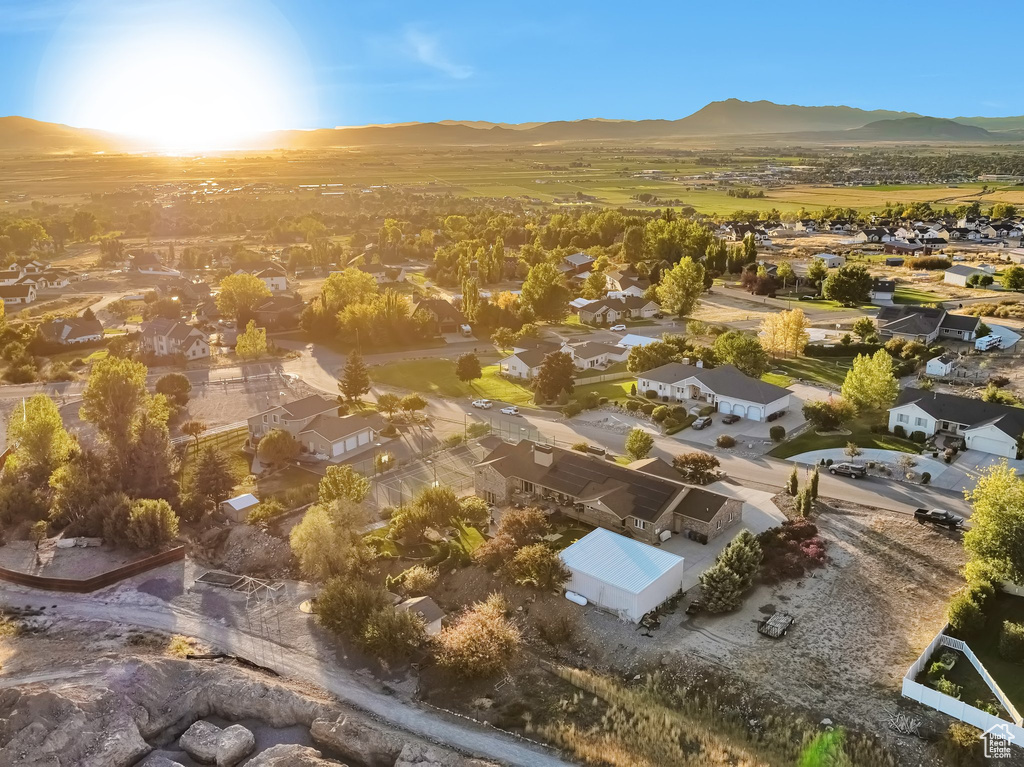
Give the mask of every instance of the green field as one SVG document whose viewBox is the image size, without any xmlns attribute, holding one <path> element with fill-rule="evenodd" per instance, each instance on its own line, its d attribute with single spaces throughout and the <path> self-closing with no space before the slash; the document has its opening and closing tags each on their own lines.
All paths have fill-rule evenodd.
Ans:
<svg viewBox="0 0 1024 767">
<path fill-rule="evenodd" d="M 596 392 L 599 397 L 606 397 L 611 401 L 623 401 L 630 396 L 632 386 L 636 383 L 635 378 L 629 378 L 618 381 L 612 381 L 593 384 L 581 384 L 576 386 L 572 396 L 572 400 L 578 400 L 589 392 Z"/>
<path fill-rule="evenodd" d="M 894 304 L 911 304 L 915 305 L 929 303 L 940 302 L 946 299 L 944 296 L 931 292 L 910 287 L 897 287 L 894 293 L 893 300 Z"/>
<path fill-rule="evenodd" d="M 814 450 L 838 448 L 845 448 L 849 442 L 853 442 L 862 448 L 890 450 L 916 454 L 921 452 L 921 446 L 911 441 L 886 434 L 872 433 L 869 428 L 870 424 L 864 419 L 857 419 L 846 427 L 851 433 L 847 435 L 839 435 L 819 436 L 811 429 L 775 447 L 768 455 L 779 458 L 787 458 Z"/>
<path fill-rule="evenodd" d="M 455 376 L 455 361 L 439 358 L 394 362 L 370 368 L 370 378 L 376 383 L 397 388 L 408 389 L 426 394 L 456 398 L 485 398 L 509 403 L 524 407 L 533 407 L 533 393 L 523 385 L 505 379 L 498 375 L 498 365 L 482 366 L 483 377 L 470 383 L 464 383 Z"/>
<path fill-rule="evenodd" d="M 785 388 L 793 383 L 793 379 L 787 375 L 769 372 L 762 375 L 760 380 L 775 385 Z"/>
<path fill-rule="evenodd" d="M 794 379 L 802 379 L 808 381 L 839 386 L 844 382 L 847 371 L 852 367 L 852 357 L 824 358 L 801 357 L 792 359 L 779 359 L 774 361 L 774 372 L 781 373 Z"/>
</svg>

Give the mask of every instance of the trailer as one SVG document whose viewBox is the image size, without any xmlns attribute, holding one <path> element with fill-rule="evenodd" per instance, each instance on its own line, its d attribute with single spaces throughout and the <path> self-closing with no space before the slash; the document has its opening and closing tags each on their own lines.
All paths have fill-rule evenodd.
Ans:
<svg viewBox="0 0 1024 767">
<path fill-rule="evenodd" d="M 757 632 L 763 635 L 775 639 L 783 638 L 796 619 L 793 616 L 782 612 L 777 612 L 768 618 L 758 623 Z"/>
</svg>

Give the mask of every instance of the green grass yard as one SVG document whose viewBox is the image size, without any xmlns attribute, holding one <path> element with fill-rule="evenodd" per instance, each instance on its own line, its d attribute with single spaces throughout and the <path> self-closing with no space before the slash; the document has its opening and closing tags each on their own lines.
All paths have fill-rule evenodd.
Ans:
<svg viewBox="0 0 1024 767">
<path fill-rule="evenodd" d="M 787 375 L 770 372 L 762 375 L 760 380 L 775 385 L 785 388 L 793 383 L 793 379 Z"/>
<path fill-rule="evenodd" d="M 852 441 L 860 448 L 890 450 L 917 454 L 921 453 L 921 446 L 909 440 L 899 438 L 889 434 L 871 432 L 867 419 L 857 419 L 846 427 L 852 433 L 838 435 L 818 436 L 812 428 L 772 449 L 768 455 L 778 458 L 788 458 L 808 451 L 837 448 L 844 448 Z"/>
<path fill-rule="evenodd" d="M 439 358 L 394 362 L 370 368 L 370 378 L 376 383 L 397 388 L 402 388 L 431 395 L 458 398 L 485 398 L 509 403 L 523 407 L 533 407 L 533 393 L 522 384 L 502 378 L 498 373 L 498 365 L 487 365 L 482 368 L 483 378 L 465 384 L 455 376 L 455 361 Z"/>
<path fill-rule="evenodd" d="M 841 386 L 848 370 L 852 367 L 852 357 L 819 358 L 804 357 L 789 359 L 780 359 L 775 361 L 773 373 L 780 373 L 793 379 L 802 379 L 808 381 Z"/>
<path fill-rule="evenodd" d="M 624 401 L 630 396 L 632 387 L 635 383 L 635 378 L 629 378 L 618 381 L 611 381 L 592 384 L 582 384 L 575 387 L 572 397 L 573 400 L 578 400 L 590 392 L 596 392 L 599 397 L 606 397 L 611 401 Z"/>
<path fill-rule="evenodd" d="M 910 287 L 897 287 L 894 293 L 893 300 L 894 304 L 909 304 L 914 305 L 939 302 L 945 299 L 945 297 L 935 293 Z"/>
</svg>

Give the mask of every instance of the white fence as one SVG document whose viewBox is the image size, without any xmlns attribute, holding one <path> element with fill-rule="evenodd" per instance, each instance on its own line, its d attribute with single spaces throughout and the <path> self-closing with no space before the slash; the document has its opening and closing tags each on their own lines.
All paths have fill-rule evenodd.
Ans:
<svg viewBox="0 0 1024 767">
<path fill-rule="evenodd" d="M 947 636 L 945 626 L 909 669 L 902 682 L 902 695 L 978 728 L 984 732 L 998 725 L 1005 725 L 1014 736 L 1014 743 L 1024 743 L 1024 728 L 1020 714 L 985 669 L 969 646 L 960 640 Z M 1014 720 L 1014 724 L 1009 724 L 1003 719 L 915 681 L 918 676 L 931 662 L 934 651 L 943 646 L 960 651 L 965 655 L 1002 705 Z"/>
<path fill-rule="evenodd" d="M 621 371 L 617 373 L 611 373 L 594 376 L 575 378 L 573 383 L 577 386 L 582 386 L 604 382 L 630 379 L 636 377 L 633 373 Z"/>
</svg>

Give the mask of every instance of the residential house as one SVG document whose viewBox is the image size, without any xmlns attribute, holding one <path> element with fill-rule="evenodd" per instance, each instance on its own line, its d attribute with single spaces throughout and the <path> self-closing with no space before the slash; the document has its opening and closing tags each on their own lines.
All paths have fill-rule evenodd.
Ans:
<svg viewBox="0 0 1024 767">
<path fill-rule="evenodd" d="M 892 303 L 896 284 L 894 280 L 875 277 L 872 281 L 872 286 L 869 294 L 872 302 L 876 304 L 885 304 Z"/>
<path fill-rule="evenodd" d="M 945 435 L 962 438 L 966 449 L 1014 459 L 1018 456 L 1018 442 L 1024 434 L 1024 409 L 960 396 L 916 389 L 903 389 L 889 412 L 889 429 L 896 431 L 902 429 L 908 435 L 921 431 L 926 437 Z"/>
<path fill-rule="evenodd" d="M 337 400 L 330 400 L 320 395 L 312 395 L 276 406 L 248 418 L 249 442 L 254 446 L 262 436 L 274 429 L 283 429 L 297 438 L 301 431 L 311 423 L 313 419 L 322 414 L 337 415 L 338 405 Z"/>
<path fill-rule="evenodd" d="M 817 231 L 817 222 L 812 219 L 803 219 L 795 222 L 793 227 L 794 231 L 800 231 L 808 233 L 813 233 Z"/>
<path fill-rule="evenodd" d="M 165 356 L 181 355 L 188 360 L 210 357 L 210 347 L 207 334 L 182 321 L 158 317 L 143 324 L 142 328 L 141 343 L 143 350 L 160 357 Z"/>
<path fill-rule="evenodd" d="M 957 357 L 951 353 L 946 353 L 928 360 L 926 364 L 926 374 L 931 376 L 942 377 L 950 376 L 957 363 Z"/>
<path fill-rule="evenodd" d="M 21 274 L 40 274 L 48 268 L 47 264 L 37 260 L 31 259 L 29 260 L 21 260 L 13 262 L 10 268 L 14 270 L 18 270 Z"/>
<path fill-rule="evenodd" d="M 259 326 L 275 329 L 295 328 L 298 324 L 304 307 L 302 299 L 297 295 L 276 295 L 264 300 L 253 309 L 252 316 Z"/>
<path fill-rule="evenodd" d="M 638 375 L 637 392 L 653 392 L 665 401 L 694 402 L 711 406 L 723 414 L 733 414 L 759 422 L 773 420 L 790 406 L 790 392 L 786 389 L 746 375 L 733 366 L 727 365 L 714 368 L 705 368 L 700 361 L 694 366 L 686 362 L 669 363 Z"/>
<path fill-rule="evenodd" d="M 54 269 L 47 269 L 39 274 L 36 279 L 37 288 L 41 290 L 52 290 L 65 288 L 69 286 L 71 281 L 69 273 L 64 270 Z"/>
<path fill-rule="evenodd" d="M 616 345 L 589 341 L 580 343 L 563 345 L 562 350 L 572 356 L 575 367 L 582 370 L 595 369 L 603 369 L 617 362 L 623 361 L 628 357 L 629 349 Z"/>
<path fill-rule="evenodd" d="M 355 414 L 342 417 L 337 416 L 338 403 L 318 395 L 312 395 L 307 397 L 274 407 L 250 417 L 248 421 L 249 441 L 251 446 L 256 447 L 260 439 L 274 429 L 284 430 L 295 438 L 304 452 L 327 459 L 347 457 L 367 449 L 376 442 L 386 422 L 378 412 L 366 416 Z"/>
<path fill-rule="evenodd" d="M 71 345 L 98 341 L 103 338 L 104 330 L 100 321 L 96 319 L 88 319 L 80 317 L 69 317 L 56 319 L 39 324 L 38 331 L 44 341 L 62 345 Z"/>
<path fill-rule="evenodd" d="M 420 313 L 428 319 L 434 334 L 459 333 L 461 327 L 466 321 L 462 312 L 449 302 L 438 298 L 427 298 L 414 303 L 411 308 L 414 315 Z"/>
<path fill-rule="evenodd" d="M 550 353 L 562 350 L 560 344 L 542 340 L 526 338 L 517 341 L 513 347 L 513 354 L 499 361 L 499 372 L 509 377 L 521 379 L 534 379 L 539 372 L 541 365 Z"/>
<path fill-rule="evenodd" d="M 12 285 L 18 282 L 24 275 L 19 269 L 10 269 L 1 271 L 0 272 L 0 286 Z"/>
<path fill-rule="evenodd" d="M 608 325 L 615 324 L 624 320 L 651 318 L 660 311 L 660 307 L 656 302 L 632 295 L 620 298 L 605 298 L 590 302 L 578 310 L 579 317 L 581 322 L 594 325 Z"/>
<path fill-rule="evenodd" d="M 631 296 L 642 297 L 650 286 L 650 279 L 635 274 L 630 271 L 614 270 L 605 271 L 606 283 L 610 296 L 619 297 Z"/>
<path fill-rule="evenodd" d="M 915 242 L 901 242 L 893 240 L 884 244 L 883 251 L 888 254 L 907 256 L 918 256 L 929 255 L 931 252 L 930 248 L 922 244 Z"/>
<path fill-rule="evenodd" d="M 876 317 L 876 324 L 881 338 L 886 339 L 895 337 L 930 344 L 940 337 L 966 341 L 972 341 L 975 337 L 981 321 L 978 317 L 949 314 L 945 309 L 919 306 L 898 305 L 881 307 Z"/>
<path fill-rule="evenodd" d="M 16 306 L 21 306 L 30 304 L 36 300 L 36 288 L 34 284 L 11 284 L 9 285 L 0 285 L 0 298 L 3 302 L 5 307 Z"/>
<path fill-rule="evenodd" d="M 516 444 L 501 442 L 473 468 L 476 495 L 493 504 L 506 505 L 519 498 L 531 503 L 540 503 L 567 516 L 650 543 L 659 542 L 665 534 L 678 533 L 706 543 L 741 521 L 741 501 L 681 483 L 674 469 L 659 459 L 650 459 L 623 466 L 600 457 L 524 440 Z"/>
<path fill-rule="evenodd" d="M 984 270 L 966 265 L 959 264 L 951 267 L 945 270 L 943 280 L 946 284 L 950 284 L 962 287 L 966 287 L 970 278 L 976 275 L 983 275 L 989 273 Z"/>
<path fill-rule="evenodd" d="M 831 268 L 836 268 L 845 264 L 846 260 L 844 256 L 835 254 L 825 253 L 820 253 L 813 257 L 824 261 L 826 267 Z"/>
<path fill-rule="evenodd" d="M 272 293 L 281 293 L 287 291 L 288 285 L 286 272 L 283 268 L 276 266 L 266 268 L 255 271 L 254 275 L 262 281 Z"/>
<path fill-rule="evenodd" d="M 575 276 L 582 276 L 584 273 L 589 272 L 595 260 L 594 258 L 582 252 L 578 252 L 564 257 L 559 266 L 559 270 L 568 278 Z"/>
<path fill-rule="evenodd" d="M 866 228 L 857 233 L 852 239 L 858 242 L 867 243 L 882 243 L 887 242 L 893 239 L 893 235 L 888 229 L 881 227 L 874 227 L 870 228 Z"/>
<path fill-rule="evenodd" d="M 395 267 L 389 267 L 379 263 L 358 265 L 356 268 L 360 271 L 372 276 L 378 285 L 403 282 L 405 281 L 405 269 L 399 266 Z"/>
</svg>

